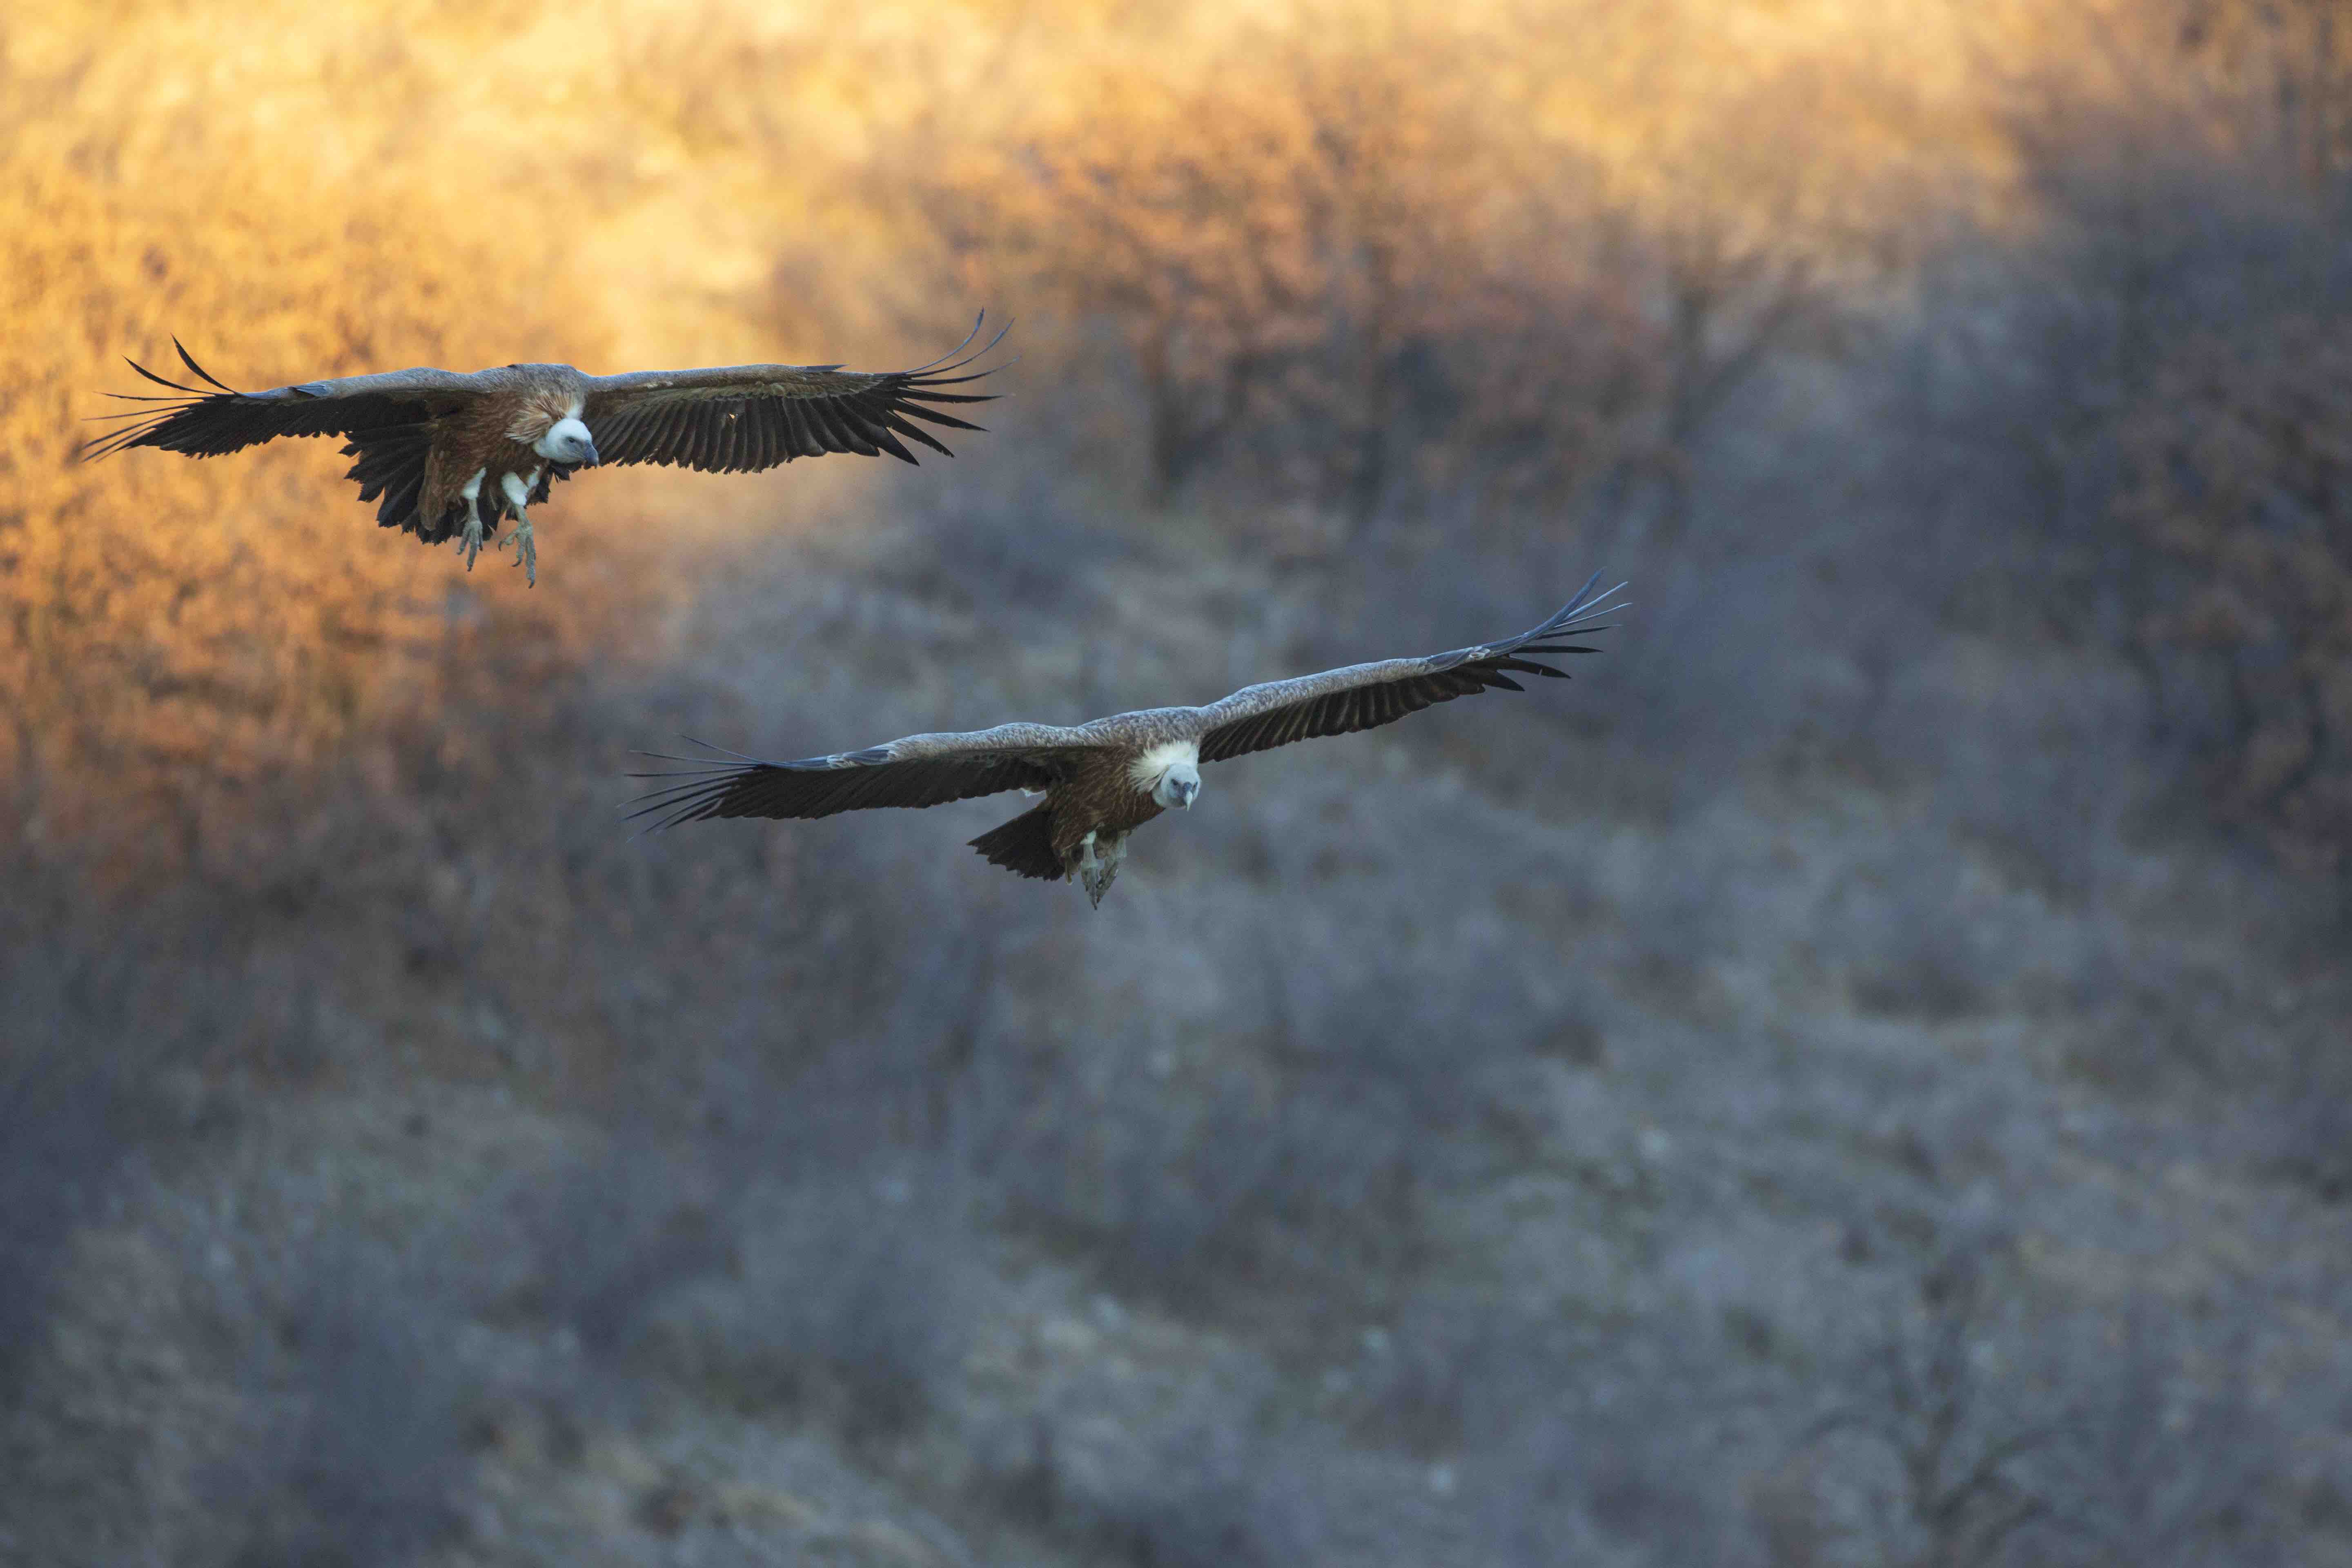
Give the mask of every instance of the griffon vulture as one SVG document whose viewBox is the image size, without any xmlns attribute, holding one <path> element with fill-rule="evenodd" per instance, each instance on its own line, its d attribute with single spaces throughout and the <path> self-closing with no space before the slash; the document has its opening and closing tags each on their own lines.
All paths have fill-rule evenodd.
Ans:
<svg viewBox="0 0 2352 1568">
<path fill-rule="evenodd" d="M 109 417 L 131 422 L 84 448 L 89 458 L 140 446 L 209 458 L 282 437 L 342 436 L 362 502 L 380 500 L 377 521 L 435 544 L 457 537 L 469 571 L 483 543 L 510 516 L 519 561 L 534 584 L 536 551 L 527 506 L 548 500 L 551 484 L 587 466 L 650 463 L 722 472 L 759 471 L 800 458 L 841 451 L 917 461 L 907 441 L 951 456 L 948 447 L 915 421 L 966 431 L 982 428 L 930 405 L 988 402 L 989 396 L 952 389 L 990 373 L 957 374 L 1002 342 L 959 359 L 979 326 L 954 353 L 911 371 L 863 374 L 828 365 L 758 364 L 592 376 L 562 363 L 514 364 L 467 374 L 422 367 L 240 393 L 215 380 L 173 339 L 186 369 L 215 391 L 172 382 L 131 361 L 135 372 L 183 396 L 108 395 L 149 405 Z"/>
<path fill-rule="evenodd" d="M 921 807 L 1018 789 L 1045 797 L 1042 804 L 970 843 L 988 860 L 1029 879 L 1079 879 L 1097 908 L 1118 871 L 1131 831 L 1171 807 L 1191 808 L 1201 788 L 1200 765 L 1300 741 L 1375 728 L 1427 707 L 1493 688 L 1523 690 L 1511 674 L 1565 678 L 1566 672 L 1530 657 L 1598 651 L 1562 639 L 1608 629 L 1595 620 L 1624 606 L 1609 601 L 1624 585 L 1594 595 L 1595 574 L 1565 608 L 1528 632 L 1505 640 L 1429 656 L 1363 664 L 1248 687 L 1208 706 L 1150 709 L 1101 718 L 1073 728 L 1014 722 L 975 732 L 919 734 L 863 750 L 783 763 L 656 756 L 693 767 L 631 776 L 684 780 L 649 793 L 631 816 L 656 816 L 656 829 L 713 817 L 814 818 L 868 807 Z"/>
</svg>

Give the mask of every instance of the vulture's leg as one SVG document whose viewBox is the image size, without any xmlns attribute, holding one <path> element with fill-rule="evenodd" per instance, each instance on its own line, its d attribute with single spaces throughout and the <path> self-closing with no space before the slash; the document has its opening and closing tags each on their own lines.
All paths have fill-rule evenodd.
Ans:
<svg viewBox="0 0 2352 1568">
<path fill-rule="evenodd" d="M 460 493 L 466 508 L 466 523 L 460 538 L 460 550 L 469 573 L 472 569 L 474 561 L 484 542 L 484 533 L 478 503 L 479 490 L 487 470 L 477 470 L 463 488 Z"/>
<path fill-rule="evenodd" d="M 1097 831 L 1089 831 L 1083 841 L 1078 864 L 1080 879 L 1093 907 L 1097 908 L 1116 875 L 1124 849 L 1123 837 L 1112 839 L 1106 854 L 1098 854 Z"/>
<path fill-rule="evenodd" d="M 528 484 L 521 476 L 510 472 L 502 476 L 500 485 L 517 521 L 517 527 L 509 540 L 519 546 L 517 563 L 526 570 L 527 584 L 535 585 L 536 549 L 532 531 L 527 514 L 529 493 Z M 500 540 L 499 548 L 503 549 L 509 541 Z"/>
</svg>

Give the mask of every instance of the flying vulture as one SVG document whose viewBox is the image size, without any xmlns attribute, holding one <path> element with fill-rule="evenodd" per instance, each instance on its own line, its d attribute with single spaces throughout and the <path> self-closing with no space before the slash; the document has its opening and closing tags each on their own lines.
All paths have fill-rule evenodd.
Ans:
<svg viewBox="0 0 2352 1568">
<path fill-rule="evenodd" d="M 483 543 L 511 516 L 519 561 L 534 584 L 536 552 L 527 505 L 548 500 L 552 482 L 593 465 L 651 463 L 723 472 L 754 471 L 826 452 L 884 453 L 914 464 L 908 442 L 953 455 L 923 424 L 969 431 L 982 428 L 933 406 L 990 401 L 986 395 L 954 389 L 991 373 L 956 374 L 1002 342 L 1003 332 L 975 354 L 958 358 L 980 327 L 957 350 L 924 367 L 892 373 L 849 372 L 834 365 L 758 364 L 591 376 L 563 363 L 513 364 L 464 374 L 426 367 L 287 385 L 248 395 L 227 388 L 173 341 L 186 369 L 213 390 L 172 382 L 131 361 L 138 374 L 182 396 L 110 395 L 146 405 L 111 417 L 131 422 L 87 446 L 85 458 L 142 446 L 201 457 L 226 454 L 280 437 L 342 436 L 362 502 L 379 500 L 379 525 L 400 528 L 434 545 L 457 537 L 469 571 Z"/>
<path fill-rule="evenodd" d="M 1044 803 L 971 842 L 987 860 L 1028 879 L 1079 879 L 1097 908 L 1118 871 L 1131 831 L 1171 807 L 1190 808 L 1201 789 L 1200 765 L 1304 740 L 1375 728 L 1432 705 L 1494 688 L 1523 690 L 1511 674 L 1564 678 L 1567 672 L 1530 658 L 1598 651 L 1563 639 L 1606 630 L 1596 619 L 1625 606 L 1610 602 L 1623 585 L 1595 595 L 1596 574 L 1559 612 L 1520 637 L 1433 655 L 1361 664 L 1245 688 L 1211 705 L 1132 710 L 1069 728 L 1017 722 L 973 732 L 918 734 L 859 751 L 774 763 L 722 752 L 734 761 L 652 755 L 691 767 L 631 776 L 681 780 L 646 795 L 631 816 L 656 816 L 655 829 L 708 818 L 813 818 L 874 806 L 920 807 L 1014 790 L 1045 796 Z"/>
</svg>

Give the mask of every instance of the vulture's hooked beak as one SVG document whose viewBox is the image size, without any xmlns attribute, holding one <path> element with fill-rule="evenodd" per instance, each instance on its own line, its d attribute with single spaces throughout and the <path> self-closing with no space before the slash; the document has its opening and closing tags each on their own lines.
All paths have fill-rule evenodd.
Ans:
<svg viewBox="0 0 2352 1568">
<path fill-rule="evenodd" d="M 584 455 L 579 467 L 595 467 L 601 463 L 601 458 L 592 439 L 587 445 Z"/>
<path fill-rule="evenodd" d="M 1181 778 L 1171 781 L 1171 791 L 1176 795 L 1178 805 L 1183 809 L 1190 809 L 1200 789 L 1199 780 Z"/>
</svg>

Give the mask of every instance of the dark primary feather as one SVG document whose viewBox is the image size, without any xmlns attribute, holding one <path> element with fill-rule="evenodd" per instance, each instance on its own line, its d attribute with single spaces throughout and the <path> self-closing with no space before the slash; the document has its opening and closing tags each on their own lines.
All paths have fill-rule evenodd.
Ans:
<svg viewBox="0 0 2352 1568">
<path fill-rule="evenodd" d="M 845 372 L 837 366 L 747 365 L 678 372 L 648 372 L 592 379 L 585 418 L 606 464 L 655 463 L 707 471 L 746 472 L 835 451 L 917 462 L 909 442 L 951 457 L 951 450 L 925 426 L 975 431 L 983 428 L 934 406 L 991 401 L 993 395 L 950 390 L 992 374 L 992 369 L 956 375 L 1001 343 L 1003 330 L 978 352 L 958 358 L 980 331 L 978 323 L 961 346 L 931 364 L 897 373 Z"/>
<path fill-rule="evenodd" d="M 197 457 L 224 455 L 280 437 L 351 436 L 417 424 L 478 394 L 467 377 L 427 367 L 283 386 L 257 393 L 236 392 L 205 372 L 175 338 L 173 344 L 191 374 L 206 385 L 188 385 L 167 379 L 133 362 L 126 362 L 142 376 L 178 395 L 107 395 L 142 406 L 104 418 L 126 422 L 84 447 L 82 457 L 90 459 L 133 447 L 151 447 Z"/>
<path fill-rule="evenodd" d="M 1216 762 L 1305 740 L 1377 728 L 1427 707 L 1491 689 L 1523 690 L 1511 673 L 1566 679 L 1566 672 L 1529 657 L 1595 652 L 1593 648 L 1553 639 L 1608 629 L 1593 621 L 1625 606 L 1609 601 L 1623 585 L 1594 595 L 1597 573 L 1562 610 L 1525 634 L 1503 641 L 1418 658 L 1387 660 L 1247 688 L 1200 711 L 1206 725 L 1198 743 L 1201 763 Z"/>
<path fill-rule="evenodd" d="M 919 735 L 856 752 L 774 763 L 724 752 L 727 760 L 643 754 L 689 764 L 683 769 L 632 774 L 636 777 L 679 780 L 641 796 L 630 817 L 652 816 L 654 830 L 713 817 L 814 818 L 851 810 L 885 807 L 923 807 L 1017 789 L 1045 790 L 1057 777 L 1061 753 L 1085 748 L 1064 731 L 1038 725 L 1014 724 L 971 733 Z M 715 753 L 722 749 L 694 742 Z"/>
</svg>

